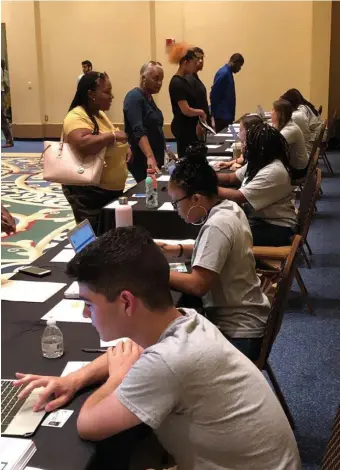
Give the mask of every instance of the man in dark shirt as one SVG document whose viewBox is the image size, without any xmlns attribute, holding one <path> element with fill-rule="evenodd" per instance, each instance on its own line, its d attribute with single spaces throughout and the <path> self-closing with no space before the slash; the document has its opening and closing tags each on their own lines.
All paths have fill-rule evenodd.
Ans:
<svg viewBox="0 0 340 470">
<path fill-rule="evenodd" d="M 214 78 L 214 82 L 210 92 L 211 109 L 211 113 L 214 118 L 216 132 L 219 132 L 226 127 L 234 122 L 235 118 L 236 100 L 235 87 L 233 75 L 240 71 L 244 63 L 244 59 L 242 55 L 238 53 L 232 55 L 227 65 L 226 64 L 218 70 Z"/>
</svg>

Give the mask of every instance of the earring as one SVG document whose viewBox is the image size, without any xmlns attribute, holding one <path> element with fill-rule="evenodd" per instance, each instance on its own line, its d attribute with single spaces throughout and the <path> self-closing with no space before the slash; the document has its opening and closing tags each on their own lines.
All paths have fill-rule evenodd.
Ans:
<svg viewBox="0 0 340 470">
<path fill-rule="evenodd" d="M 196 206 L 191 206 L 187 214 L 187 219 L 189 223 L 195 226 L 199 226 L 204 225 L 208 217 L 208 213 L 205 207 L 201 206 L 202 205 L 198 205 Z M 197 222 L 190 222 L 190 218 L 189 215 L 192 209 L 194 209 L 195 208 L 202 208 L 204 212 L 204 213 L 203 217 L 199 219 L 201 221 Z"/>
</svg>

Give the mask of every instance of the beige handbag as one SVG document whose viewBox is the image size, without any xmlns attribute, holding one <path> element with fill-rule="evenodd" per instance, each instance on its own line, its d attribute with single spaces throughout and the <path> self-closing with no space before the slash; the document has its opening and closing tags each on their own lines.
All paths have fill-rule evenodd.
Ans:
<svg viewBox="0 0 340 470">
<path fill-rule="evenodd" d="M 101 178 L 103 167 L 106 166 L 105 159 L 106 147 L 97 154 L 85 157 L 80 155 L 68 144 L 64 142 L 64 135 L 62 134 L 60 142 L 44 141 L 44 150 L 41 155 L 40 160 L 44 157 L 43 168 L 43 179 L 49 181 L 69 185 L 99 185 Z"/>
</svg>

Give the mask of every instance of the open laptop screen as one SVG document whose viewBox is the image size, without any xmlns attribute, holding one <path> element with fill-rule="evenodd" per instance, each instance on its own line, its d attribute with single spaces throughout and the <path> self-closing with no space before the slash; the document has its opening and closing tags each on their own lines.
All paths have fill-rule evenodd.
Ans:
<svg viewBox="0 0 340 470">
<path fill-rule="evenodd" d="M 72 230 L 69 232 L 68 237 L 76 253 L 80 252 L 81 250 L 96 239 L 96 237 L 90 224 L 88 220 L 85 220 Z"/>
</svg>

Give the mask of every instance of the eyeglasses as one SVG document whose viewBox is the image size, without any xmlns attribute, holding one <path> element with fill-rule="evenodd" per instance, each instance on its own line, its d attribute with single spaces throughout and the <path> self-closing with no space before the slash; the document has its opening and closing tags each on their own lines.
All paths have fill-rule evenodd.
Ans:
<svg viewBox="0 0 340 470">
<path fill-rule="evenodd" d="M 174 209 L 177 210 L 178 210 L 178 203 L 185 199 L 189 198 L 191 196 L 187 195 L 183 197 L 174 201 L 171 201 L 171 203 Z"/>
</svg>

